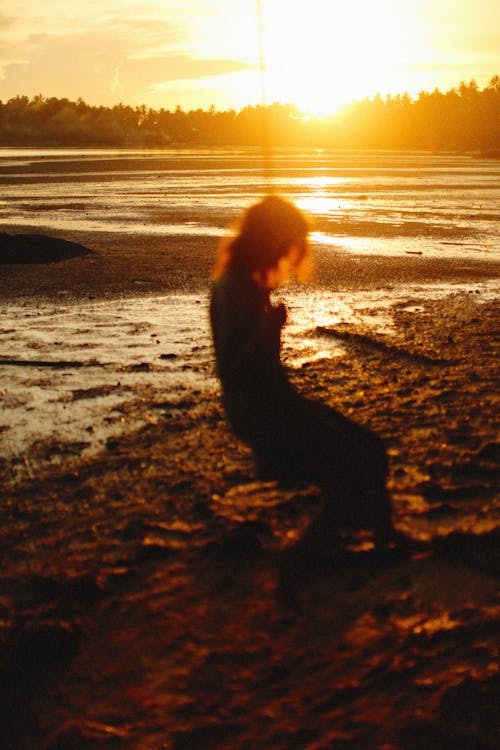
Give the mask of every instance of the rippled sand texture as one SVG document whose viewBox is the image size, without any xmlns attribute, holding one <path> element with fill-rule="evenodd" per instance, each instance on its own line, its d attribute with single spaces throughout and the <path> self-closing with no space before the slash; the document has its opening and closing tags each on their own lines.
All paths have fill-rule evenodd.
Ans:
<svg viewBox="0 0 500 750">
<path fill-rule="evenodd" d="M 1 508 L 3 536 L 3 698 L 15 707 L 1 729 L 27 748 L 102 747 L 117 743 L 121 748 L 271 748 L 391 747 L 403 750 L 496 746 L 498 693 L 498 493 L 499 445 L 494 419 L 497 348 L 490 333 L 498 316 L 498 303 L 470 292 L 433 300 L 417 294 L 394 308 L 393 331 L 384 336 L 359 322 L 322 326 L 314 335 L 328 346 L 333 337 L 344 351 L 333 359 L 315 360 L 297 370 L 294 377 L 307 393 L 320 397 L 376 429 L 389 446 L 396 524 L 415 538 L 427 541 L 419 552 L 375 553 L 366 540 L 354 539 L 296 580 L 296 606 L 286 608 L 280 600 L 277 554 L 298 538 L 319 505 L 314 487 L 281 488 L 272 482 L 257 482 L 249 454 L 227 431 L 214 389 L 186 390 L 182 401 L 165 393 L 156 423 L 108 443 L 106 451 L 71 468 L 31 480 L 6 493 Z"/>
</svg>

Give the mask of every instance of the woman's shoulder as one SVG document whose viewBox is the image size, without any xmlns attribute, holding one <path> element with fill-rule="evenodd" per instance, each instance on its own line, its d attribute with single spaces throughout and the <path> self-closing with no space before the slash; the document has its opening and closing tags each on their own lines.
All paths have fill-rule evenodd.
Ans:
<svg viewBox="0 0 500 750">
<path fill-rule="evenodd" d="M 211 309 L 213 318 L 225 320 L 232 319 L 235 325 L 249 319 L 253 320 L 261 315 L 265 302 L 262 291 L 253 279 L 249 276 L 228 270 L 213 281 L 211 296 Z"/>
<path fill-rule="evenodd" d="M 212 294 L 216 296 L 235 296 L 238 298 L 255 297 L 259 297 L 259 287 L 251 276 L 236 269 L 229 269 L 212 281 Z"/>
</svg>

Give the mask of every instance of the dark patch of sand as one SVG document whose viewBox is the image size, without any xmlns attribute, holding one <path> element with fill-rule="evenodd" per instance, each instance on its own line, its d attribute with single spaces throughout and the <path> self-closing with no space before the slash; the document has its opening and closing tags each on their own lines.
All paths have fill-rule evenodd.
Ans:
<svg viewBox="0 0 500 750">
<path fill-rule="evenodd" d="M 80 244 L 62 238 L 58 238 L 43 234 L 34 234 L 18 233 L 12 234 L 0 233 L 0 264 L 14 265 L 23 264 L 37 265 L 65 261 L 71 258 L 90 255 L 92 251 Z"/>
</svg>

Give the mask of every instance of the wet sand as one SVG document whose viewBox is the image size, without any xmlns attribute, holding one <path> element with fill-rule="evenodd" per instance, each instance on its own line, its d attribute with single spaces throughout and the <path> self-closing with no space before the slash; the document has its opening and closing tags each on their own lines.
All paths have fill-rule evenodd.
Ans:
<svg viewBox="0 0 500 750">
<path fill-rule="evenodd" d="M 111 298 L 125 295 L 166 293 L 176 291 L 198 291 L 207 287 L 216 252 L 216 239 L 203 237 L 143 236 L 108 233 L 91 234 L 84 232 L 51 232 L 52 236 L 71 240 L 93 250 L 91 254 L 61 263 L 48 264 L 43 272 L 37 264 L 7 264 L 1 266 L 0 283 L 0 297 L 14 299 L 40 297 Z M 455 283 L 500 277 L 500 262 L 459 258 L 444 258 L 403 254 L 399 257 L 369 256 L 335 251 L 333 247 L 315 247 L 316 283 L 334 289 L 360 289 L 390 287 L 391 284 L 430 283 L 441 281 Z M 40 228 L 25 226 L 8 226 L 8 233 L 40 233 Z"/>
<path fill-rule="evenodd" d="M 330 252 L 319 251 L 316 282 L 330 289 L 389 289 L 403 283 L 450 283 L 438 300 L 418 295 L 393 309 L 393 331 L 382 337 L 361 322 L 316 331 L 316 336 L 338 337 L 346 348 L 346 357 L 313 361 L 292 374 L 298 387 L 375 429 L 386 443 L 391 461 L 390 481 L 396 526 L 422 547 L 379 554 L 366 540 L 352 539 L 297 580 L 295 607 L 285 606 L 278 589 L 279 554 L 299 537 L 321 502 L 314 487 L 285 488 L 257 480 L 250 454 L 228 431 L 214 386 L 188 389 L 157 404 L 158 422 L 110 441 L 100 454 L 4 487 L 1 507 L 2 574 L 0 600 L 2 748 L 64 748 L 197 748 L 289 750 L 495 748 L 498 740 L 498 599 L 499 545 L 498 484 L 500 452 L 498 433 L 498 300 L 453 290 L 454 283 L 498 279 L 498 264 L 405 257 L 394 259 L 341 256 L 332 264 Z M 107 298 L 205 289 L 213 257 L 213 242 L 167 239 L 150 239 L 143 255 L 137 253 L 138 238 L 71 235 L 96 254 L 53 264 L 1 266 L 0 296 L 10 300 Z"/>
</svg>

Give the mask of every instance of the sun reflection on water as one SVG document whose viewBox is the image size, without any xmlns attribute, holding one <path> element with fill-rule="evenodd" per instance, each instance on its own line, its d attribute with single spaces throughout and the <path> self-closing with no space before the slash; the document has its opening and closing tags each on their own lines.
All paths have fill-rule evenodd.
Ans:
<svg viewBox="0 0 500 750">
<path fill-rule="evenodd" d="M 303 196 L 297 199 L 296 203 L 300 209 L 313 218 L 317 216 L 341 216 L 355 207 L 355 202 L 350 198 L 323 190 L 315 192 L 311 195 Z"/>
</svg>

